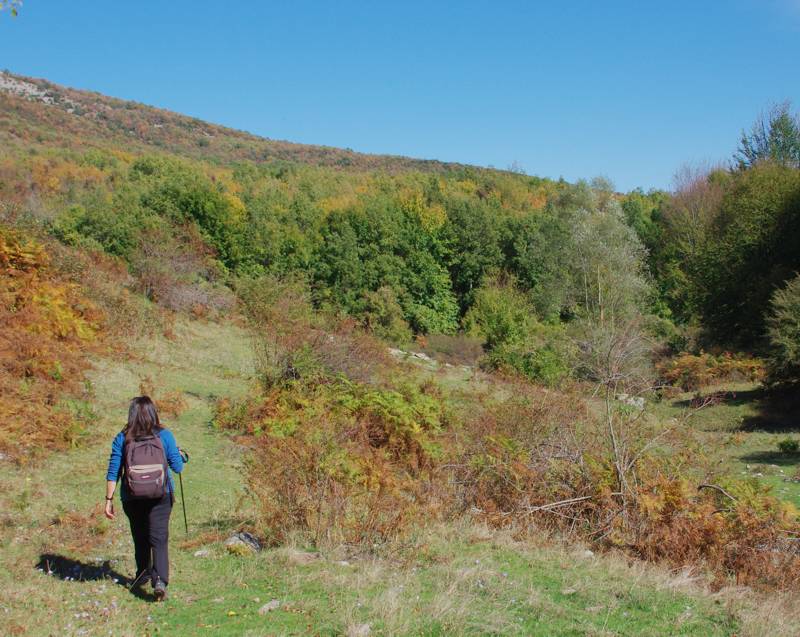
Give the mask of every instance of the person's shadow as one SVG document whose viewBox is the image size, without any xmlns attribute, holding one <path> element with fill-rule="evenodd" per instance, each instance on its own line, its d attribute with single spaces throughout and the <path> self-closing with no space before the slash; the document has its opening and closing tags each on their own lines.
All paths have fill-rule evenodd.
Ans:
<svg viewBox="0 0 800 637">
<path fill-rule="evenodd" d="M 133 580 L 121 574 L 112 568 L 109 561 L 91 564 L 80 561 L 60 555 L 49 554 L 41 554 L 36 568 L 45 574 L 65 581 L 86 582 L 109 581 L 126 588 L 133 595 L 143 600 L 150 601 L 156 600 L 154 596 L 145 592 L 141 587 L 131 587 Z"/>
</svg>

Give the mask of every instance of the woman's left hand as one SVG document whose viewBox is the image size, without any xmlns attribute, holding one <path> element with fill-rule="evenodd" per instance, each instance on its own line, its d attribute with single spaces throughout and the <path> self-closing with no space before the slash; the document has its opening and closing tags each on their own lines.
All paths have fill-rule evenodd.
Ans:
<svg viewBox="0 0 800 637">
<path fill-rule="evenodd" d="M 115 520 L 115 514 L 113 502 L 112 500 L 105 500 L 105 508 L 104 513 L 107 518 L 111 520 Z"/>
</svg>

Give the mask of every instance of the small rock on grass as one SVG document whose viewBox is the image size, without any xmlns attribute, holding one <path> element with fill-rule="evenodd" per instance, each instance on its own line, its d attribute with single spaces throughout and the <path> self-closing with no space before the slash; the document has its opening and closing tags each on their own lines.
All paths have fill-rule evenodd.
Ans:
<svg viewBox="0 0 800 637">
<path fill-rule="evenodd" d="M 258 610 L 259 615 L 264 615 L 280 608 L 280 601 L 276 599 L 273 599 L 262 606 Z"/>
<path fill-rule="evenodd" d="M 364 623 L 366 624 L 359 624 L 353 625 L 348 628 L 346 632 L 347 637 L 368 637 L 371 633 L 371 628 L 370 624 Z"/>
<path fill-rule="evenodd" d="M 225 545 L 229 552 L 240 555 L 249 551 L 256 552 L 261 550 L 261 545 L 257 538 L 248 532 L 238 532 L 225 541 Z"/>
<path fill-rule="evenodd" d="M 210 551 L 207 549 L 202 549 L 194 552 L 194 557 L 206 557 L 210 556 Z"/>
</svg>

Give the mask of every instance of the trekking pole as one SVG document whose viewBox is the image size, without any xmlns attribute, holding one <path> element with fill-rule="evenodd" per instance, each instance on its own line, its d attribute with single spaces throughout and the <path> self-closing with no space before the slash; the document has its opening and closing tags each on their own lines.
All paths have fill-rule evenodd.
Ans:
<svg viewBox="0 0 800 637">
<path fill-rule="evenodd" d="M 185 499 L 185 495 L 183 483 L 182 478 L 182 472 L 178 473 L 181 491 L 181 498 L 183 513 L 185 527 L 185 531 L 188 538 L 188 525 L 186 513 Z M 189 458 L 189 453 L 182 450 L 179 451 L 184 462 L 188 462 Z"/>
</svg>

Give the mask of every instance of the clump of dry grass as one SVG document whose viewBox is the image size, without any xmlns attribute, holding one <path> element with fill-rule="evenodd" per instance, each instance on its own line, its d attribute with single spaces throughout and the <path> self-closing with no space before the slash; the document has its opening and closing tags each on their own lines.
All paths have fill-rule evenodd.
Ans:
<svg viewBox="0 0 800 637">
<path fill-rule="evenodd" d="M 78 554 L 86 554 L 107 540 L 112 527 L 103 514 L 101 504 L 96 504 L 91 510 L 83 512 L 74 510 L 59 513 L 44 530 L 44 539 L 42 547 L 45 552 L 50 551 L 61 553 L 66 551 Z"/>
</svg>

